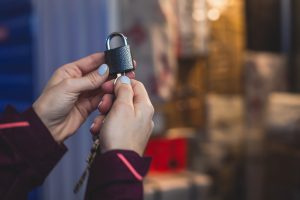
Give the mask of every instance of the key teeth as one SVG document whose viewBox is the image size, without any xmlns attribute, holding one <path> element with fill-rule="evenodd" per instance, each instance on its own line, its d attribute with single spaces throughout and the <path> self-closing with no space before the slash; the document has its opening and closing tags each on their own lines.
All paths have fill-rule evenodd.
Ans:
<svg viewBox="0 0 300 200">
<path fill-rule="evenodd" d="M 91 158 L 91 156 L 90 154 L 86 160 L 87 163 L 89 163 Z"/>
<path fill-rule="evenodd" d="M 75 194 L 78 193 L 78 192 L 83 184 L 84 181 L 87 175 L 87 170 L 85 170 L 83 174 L 81 176 L 79 180 L 76 184 L 73 190 L 73 191 Z"/>
<path fill-rule="evenodd" d="M 80 185 L 78 184 L 76 184 L 73 191 L 75 194 L 78 193 L 79 189 L 80 189 Z"/>
</svg>

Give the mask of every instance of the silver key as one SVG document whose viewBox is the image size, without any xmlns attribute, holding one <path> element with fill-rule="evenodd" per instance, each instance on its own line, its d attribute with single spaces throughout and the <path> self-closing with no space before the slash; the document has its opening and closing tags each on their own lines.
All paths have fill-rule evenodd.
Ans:
<svg viewBox="0 0 300 200">
<path fill-rule="evenodd" d="M 85 180 L 86 179 L 92 164 L 93 163 L 98 152 L 100 145 L 100 141 L 98 136 L 94 141 L 94 142 L 89 155 L 86 161 L 87 162 L 87 166 L 84 171 L 80 178 L 76 184 L 73 190 L 74 193 L 77 193 L 79 191 Z"/>
</svg>

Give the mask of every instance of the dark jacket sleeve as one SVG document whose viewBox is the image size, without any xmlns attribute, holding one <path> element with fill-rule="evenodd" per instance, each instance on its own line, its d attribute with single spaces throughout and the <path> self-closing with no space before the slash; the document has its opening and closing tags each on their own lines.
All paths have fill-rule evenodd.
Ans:
<svg viewBox="0 0 300 200">
<path fill-rule="evenodd" d="M 28 109 L 25 113 L 18 114 L 12 107 L 8 107 L 3 118 L 0 121 L 0 199 L 7 200 L 19 199 L 17 200 L 27 199 L 27 194 L 35 187 L 43 183 L 44 180 L 53 168 L 62 157 L 66 151 L 66 147 L 55 142 L 47 129 L 38 117 L 32 108 Z"/>
<path fill-rule="evenodd" d="M 113 150 L 97 156 L 94 163 L 91 168 L 90 173 L 85 200 L 97 200 L 101 199 L 110 200 L 143 200 L 143 178 L 146 174 L 149 168 L 151 162 L 151 158 L 144 157 L 144 158 L 141 157 L 136 153 L 132 151 L 118 150 Z"/>
</svg>

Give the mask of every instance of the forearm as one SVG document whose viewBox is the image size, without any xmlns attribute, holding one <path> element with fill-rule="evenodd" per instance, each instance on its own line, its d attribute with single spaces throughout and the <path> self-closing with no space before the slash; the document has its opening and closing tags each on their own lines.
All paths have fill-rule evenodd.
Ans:
<svg viewBox="0 0 300 200">
<path fill-rule="evenodd" d="M 146 174 L 149 168 L 151 160 L 150 158 L 143 158 L 134 152 L 130 151 L 114 150 L 100 155 L 96 158 L 95 162 L 92 166 L 87 188 L 86 195 L 86 200 L 107 199 L 113 200 L 126 199 L 139 200 L 143 199 L 143 183 L 142 185 L 143 178 Z"/>
<path fill-rule="evenodd" d="M 53 139 L 47 129 L 40 120 L 32 108 L 21 114 L 19 114 L 11 108 L 6 110 L 7 111 L 3 119 L 0 120 L 0 168 L 1 166 L 0 175 L 0 199 L 26 199 L 27 193 L 37 186 L 41 184 L 52 169 L 61 158 L 66 151 L 66 147 L 63 145 L 58 145 Z"/>
</svg>

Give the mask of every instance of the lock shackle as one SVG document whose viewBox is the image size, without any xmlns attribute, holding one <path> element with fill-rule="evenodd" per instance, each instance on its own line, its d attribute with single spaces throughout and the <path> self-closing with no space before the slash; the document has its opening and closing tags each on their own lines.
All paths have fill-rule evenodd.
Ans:
<svg viewBox="0 0 300 200">
<path fill-rule="evenodd" d="M 107 37 L 106 42 L 106 49 L 109 50 L 110 50 L 110 40 L 111 42 L 112 38 L 117 37 L 117 36 L 122 38 L 123 41 L 125 46 L 129 45 L 128 44 L 127 41 L 127 37 L 123 34 L 118 32 L 114 32 L 112 33 Z"/>
</svg>

